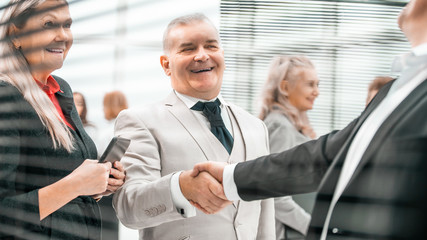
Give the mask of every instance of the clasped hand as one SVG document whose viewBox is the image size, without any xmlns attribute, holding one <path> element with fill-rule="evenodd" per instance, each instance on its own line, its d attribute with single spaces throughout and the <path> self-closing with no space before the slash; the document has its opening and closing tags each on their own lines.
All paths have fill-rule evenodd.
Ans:
<svg viewBox="0 0 427 240">
<path fill-rule="evenodd" d="M 117 160 L 109 170 L 109 177 L 107 181 L 107 186 L 105 191 L 99 194 L 92 196 L 96 199 L 101 197 L 110 195 L 123 185 L 125 180 L 126 174 L 122 164 L 118 161 Z"/>
<path fill-rule="evenodd" d="M 125 171 L 122 165 L 119 161 L 116 161 L 113 167 L 110 162 L 98 164 L 98 160 L 93 160 L 87 159 L 67 177 L 73 180 L 77 195 L 90 195 L 95 199 L 99 199 L 103 196 L 107 196 L 114 192 L 123 185 L 126 176 Z"/>
<path fill-rule="evenodd" d="M 207 162 L 205 163 L 200 163 L 194 166 L 193 170 L 190 170 L 182 172 L 179 179 L 181 190 L 183 194 L 190 202 L 194 206 L 206 214 L 213 214 L 218 212 L 232 203 L 232 202 L 227 199 L 224 192 L 222 184 L 222 178 L 224 167 L 228 164 L 219 162 Z"/>
</svg>

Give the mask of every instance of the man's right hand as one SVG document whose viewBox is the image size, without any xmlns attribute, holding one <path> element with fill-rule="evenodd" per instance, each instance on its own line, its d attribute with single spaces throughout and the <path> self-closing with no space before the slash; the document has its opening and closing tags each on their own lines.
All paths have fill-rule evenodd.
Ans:
<svg viewBox="0 0 427 240">
<path fill-rule="evenodd" d="M 233 202 L 226 200 L 221 183 L 219 182 L 207 172 L 201 172 L 194 176 L 194 171 L 190 170 L 182 172 L 179 178 L 180 187 L 184 197 L 188 199 L 193 205 L 202 211 L 207 214 L 213 214 L 221 210 Z"/>
<path fill-rule="evenodd" d="M 207 172 L 212 176 L 217 179 L 221 184 L 223 180 L 223 174 L 225 166 L 229 164 L 221 162 L 205 162 L 203 163 L 199 163 L 194 166 L 191 176 L 195 177 L 199 175 L 202 172 Z"/>
</svg>

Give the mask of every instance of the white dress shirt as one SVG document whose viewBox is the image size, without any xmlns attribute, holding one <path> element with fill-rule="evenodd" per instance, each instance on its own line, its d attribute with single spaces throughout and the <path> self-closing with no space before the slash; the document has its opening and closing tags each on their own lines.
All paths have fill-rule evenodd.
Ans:
<svg viewBox="0 0 427 240">
<path fill-rule="evenodd" d="M 321 240 L 325 240 L 327 235 L 327 231 L 332 213 L 334 207 L 349 181 L 361 159 L 376 132 L 385 120 L 402 101 L 419 85 L 427 78 L 427 42 L 412 49 L 412 53 L 406 54 L 400 57 L 398 63 L 400 62 L 402 71 L 401 77 L 394 82 L 387 95 L 380 104 L 368 117 L 362 125 L 351 144 L 342 169 L 325 222 L 321 237 Z M 223 174 L 224 193 L 229 200 L 241 200 L 238 194 L 236 185 L 234 181 L 234 169 L 237 164 L 225 166 Z"/>
<path fill-rule="evenodd" d="M 191 217 L 196 215 L 195 209 L 184 196 L 180 188 L 179 181 L 179 177 L 182 171 L 173 174 L 171 178 L 171 192 L 172 200 L 178 212 L 179 212 L 185 217 Z M 220 107 L 221 109 L 221 116 L 227 129 L 231 134 L 233 133 L 232 128 L 231 121 L 226 108 L 227 104 L 220 94 L 215 98 L 208 101 L 184 95 L 179 93 L 175 91 L 178 98 L 183 101 L 186 106 L 190 109 L 192 107 L 199 101 L 204 102 L 210 102 L 215 101 L 217 97 L 221 103 Z M 202 111 L 192 111 L 200 122 L 206 125 L 210 130 L 210 123 L 206 117 L 204 116 Z"/>
</svg>

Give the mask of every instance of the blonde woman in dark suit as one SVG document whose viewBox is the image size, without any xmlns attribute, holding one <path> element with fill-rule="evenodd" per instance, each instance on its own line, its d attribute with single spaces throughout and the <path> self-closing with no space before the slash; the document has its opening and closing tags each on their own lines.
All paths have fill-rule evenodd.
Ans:
<svg viewBox="0 0 427 240">
<path fill-rule="evenodd" d="M 70 29 L 72 21 L 67 2 L 63 0 L 12 0 L 4 10 L 0 30 L 0 165 L 0 239 L 101 239 L 100 214 L 97 201 L 101 196 L 113 192 L 122 185 L 125 175 L 120 162 L 114 165 L 117 169 L 112 168 L 110 163 L 98 164 L 96 152 L 96 147 L 85 131 L 74 104 L 71 88 L 64 80 L 50 74 L 55 70 L 61 68 L 73 41 Z M 108 178 L 111 173 L 115 178 Z"/>
<path fill-rule="evenodd" d="M 259 117 L 264 121 L 268 129 L 269 134 L 270 152 L 275 153 L 284 151 L 309 140 L 313 139 L 316 135 L 309 122 L 306 111 L 312 109 L 314 101 L 319 94 L 318 87 L 319 82 L 316 71 L 313 64 L 307 57 L 301 56 L 277 56 L 272 61 L 270 67 L 268 76 L 262 91 L 262 109 Z M 305 205 L 305 210 L 301 207 L 289 196 L 275 198 L 276 228 L 276 235 L 277 239 L 294 239 L 300 237 L 306 233 L 310 220 L 310 212 L 314 201 L 315 193 L 310 193 L 303 196 L 296 196 L 296 201 Z M 293 231 L 290 228 L 297 230 L 300 234 Z"/>
</svg>

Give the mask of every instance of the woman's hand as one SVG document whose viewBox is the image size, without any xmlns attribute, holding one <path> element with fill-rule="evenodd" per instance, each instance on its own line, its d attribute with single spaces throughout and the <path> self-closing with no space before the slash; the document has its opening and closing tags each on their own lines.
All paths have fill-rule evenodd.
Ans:
<svg viewBox="0 0 427 240">
<path fill-rule="evenodd" d="M 109 176 L 111 168 L 111 163 L 109 162 L 104 163 L 100 164 L 97 160 L 86 159 L 82 164 L 71 173 L 68 177 L 71 178 L 75 185 L 75 188 L 79 196 L 82 195 L 93 195 L 105 192 L 109 183 Z"/>
</svg>

